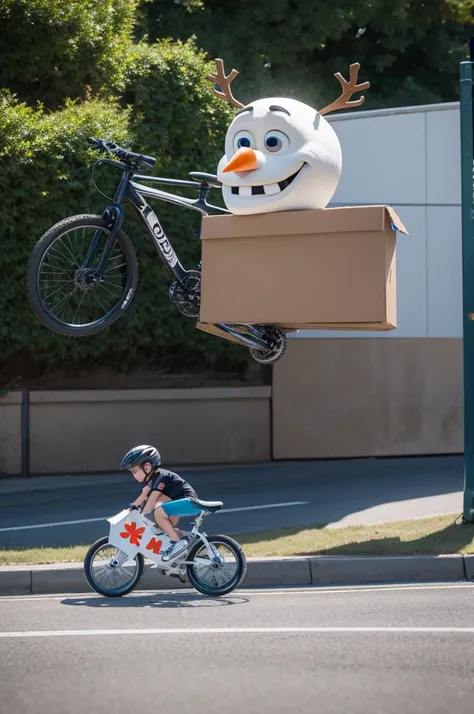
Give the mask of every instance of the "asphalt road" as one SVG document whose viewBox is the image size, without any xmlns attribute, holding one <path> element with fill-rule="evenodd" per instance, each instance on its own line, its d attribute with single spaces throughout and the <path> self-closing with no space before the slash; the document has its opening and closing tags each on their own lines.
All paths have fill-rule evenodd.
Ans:
<svg viewBox="0 0 474 714">
<path fill-rule="evenodd" d="M 445 714 L 449 711 L 471 714 L 474 691 L 474 635 L 473 584 L 438 584 L 423 586 L 397 586 L 268 591 L 239 590 L 218 600 L 180 592 L 145 593 L 116 600 L 99 598 L 95 595 L 0 598 L 0 657 L 2 678 L 0 714 L 65 714 L 128 714 L 135 711 L 175 711 L 185 714 L 285 714 L 289 712 L 329 714 L 401 714 Z"/>
<path fill-rule="evenodd" d="M 283 526 L 296 527 L 318 523 L 347 524 L 372 523 L 462 511 L 463 461 L 459 456 L 420 458 L 360 459 L 337 461 L 303 461 L 182 471 L 183 476 L 189 480 L 203 499 L 223 500 L 225 511 L 209 516 L 203 524 L 207 532 L 235 534 L 267 530 Z M 112 476 L 55 477 L 0 481 L 0 547 L 72 545 L 91 542 L 109 532 L 106 518 L 118 512 L 140 492 L 129 474 Z M 185 528 L 190 519 L 183 519 L 182 523 Z"/>
</svg>

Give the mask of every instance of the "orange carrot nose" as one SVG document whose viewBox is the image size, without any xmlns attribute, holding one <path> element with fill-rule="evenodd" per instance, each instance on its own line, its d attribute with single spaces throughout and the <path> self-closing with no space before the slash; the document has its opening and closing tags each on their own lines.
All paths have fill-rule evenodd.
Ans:
<svg viewBox="0 0 474 714">
<path fill-rule="evenodd" d="M 241 147 L 234 155 L 222 172 L 236 172 L 253 170 L 257 168 L 257 156 L 255 151 L 248 147 Z"/>
</svg>

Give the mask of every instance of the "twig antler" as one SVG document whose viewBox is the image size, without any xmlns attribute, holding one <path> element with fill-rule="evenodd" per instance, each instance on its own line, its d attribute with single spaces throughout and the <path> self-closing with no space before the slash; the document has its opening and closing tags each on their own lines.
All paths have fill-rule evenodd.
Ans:
<svg viewBox="0 0 474 714">
<path fill-rule="evenodd" d="M 224 66 L 222 59 L 216 59 L 217 73 L 207 75 L 207 78 L 215 84 L 217 83 L 220 87 L 222 91 L 218 91 L 214 86 L 214 94 L 218 97 L 226 100 L 230 103 L 239 108 L 245 107 L 233 97 L 230 87 L 231 82 L 237 77 L 239 73 L 237 70 L 233 69 L 228 76 L 225 75 Z"/>
<path fill-rule="evenodd" d="M 334 75 L 340 83 L 343 91 L 339 98 L 318 112 L 321 116 L 337 109 L 341 109 L 354 108 L 360 106 L 364 101 L 366 97 L 362 96 L 357 100 L 349 101 L 350 98 L 355 92 L 370 88 L 370 82 L 367 81 L 361 84 L 357 84 L 358 73 L 360 68 L 360 63 L 354 63 L 350 65 L 350 79 L 348 83 L 339 72 Z"/>
</svg>

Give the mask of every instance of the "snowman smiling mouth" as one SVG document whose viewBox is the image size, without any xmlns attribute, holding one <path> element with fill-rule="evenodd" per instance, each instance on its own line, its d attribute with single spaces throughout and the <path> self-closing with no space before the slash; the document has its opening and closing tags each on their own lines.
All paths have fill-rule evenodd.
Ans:
<svg viewBox="0 0 474 714">
<path fill-rule="evenodd" d="M 247 196 L 245 197 L 256 195 L 275 195 L 280 193 L 286 189 L 291 184 L 301 171 L 305 165 L 305 161 L 302 166 L 293 174 L 287 178 L 279 182 L 262 185 L 252 186 L 232 186 L 231 189 L 233 195 Z"/>
</svg>

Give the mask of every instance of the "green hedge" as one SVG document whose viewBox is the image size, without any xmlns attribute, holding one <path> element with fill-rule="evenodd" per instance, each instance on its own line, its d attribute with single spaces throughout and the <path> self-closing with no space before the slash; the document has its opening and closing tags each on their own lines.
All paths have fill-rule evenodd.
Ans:
<svg viewBox="0 0 474 714">
<path fill-rule="evenodd" d="M 214 67 L 189 43 L 175 45 L 165 42 L 153 48 L 143 43 L 132 47 L 124 63 L 126 91 L 120 103 L 96 99 L 82 102 L 66 101 L 64 110 L 53 112 L 27 106 L 5 90 L 0 95 L 0 191 L 9 198 L 0 225 L 0 260 L 5 278 L 0 297 L 0 353 L 4 360 L 20 353 L 29 355 L 38 362 L 76 364 L 87 361 L 113 357 L 122 368 L 131 367 L 147 358 L 165 357 L 189 364 L 204 359 L 208 365 L 221 358 L 238 366 L 248 360 L 247 351 L 196 330 L 194 320 L 182 316 L 168 299 L 169 273 L 128 208 L 126 229 L 136 246 L 140 264 L 140 281 L 133 303 L 120 320 L 104 332 L 89 338 L 74 339 L 56 335 L 39 324 L 27 301 L 25 285 L 25 269 L 30 252 L 43 233 L 57 221 L 69 215 L 87 212 L 100 212 L 108 202 L 92 187 L 90 168 L 96 155 L 88 149 L 87 135 L 110 138 L 125 146 L 157 156 L 157 166 L 149 172 L 156 175 L 185 177 L 192 170 L 215 171 L 223 146 L 226 128 L 233 110 L 214 96 L 206 75 Z M 200 214 L 162 203 L 152 202 L 185 267 L 193 268 L 200 259 L 200 244 L 196 236 L 200 220 Z M 99 188 L 110 197 L 120 173 L 109 167 L 98 167 L 96 178 Z M 222 204 L 221 196 L 216 191 L 215 202 Z"/>
<path fill-rule="evenodd" d="M 85 98 L 91 94 L 106 93 L 123 87 L 123 58 L 127 53 L 133 31 L 138 0 L 0 0 L 0 87 L 8 88 L 30 104 L 39 101 L 51 108 L 60 107 L 66 98 Z"/>
</svg>

